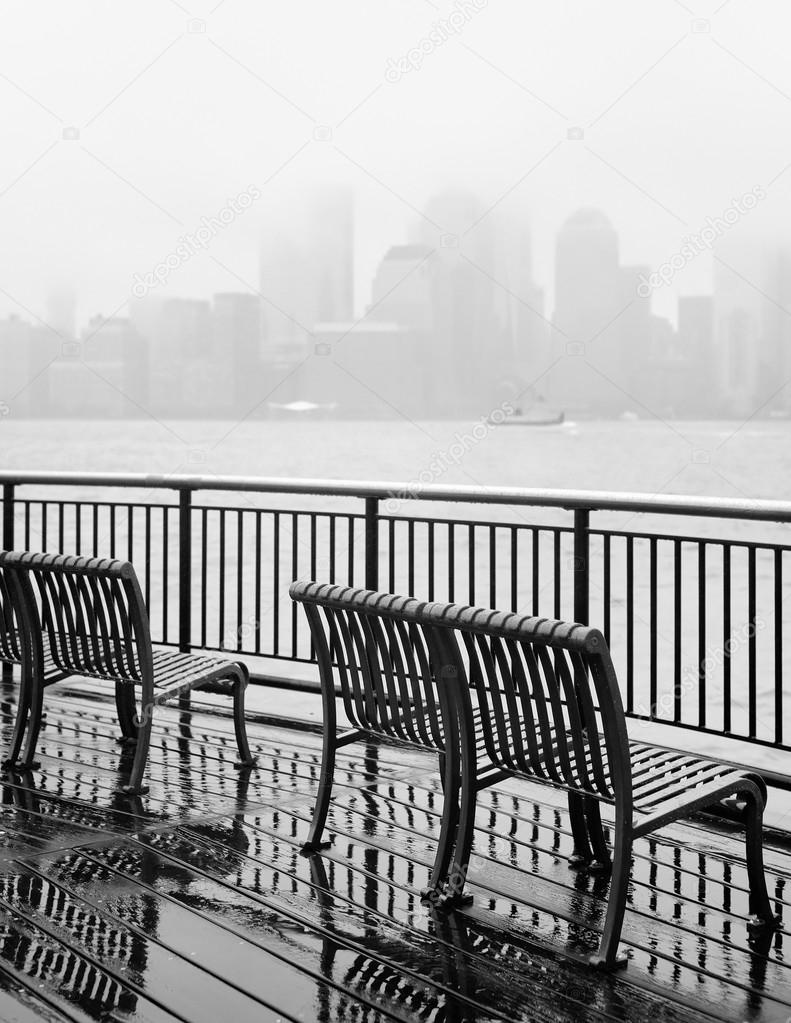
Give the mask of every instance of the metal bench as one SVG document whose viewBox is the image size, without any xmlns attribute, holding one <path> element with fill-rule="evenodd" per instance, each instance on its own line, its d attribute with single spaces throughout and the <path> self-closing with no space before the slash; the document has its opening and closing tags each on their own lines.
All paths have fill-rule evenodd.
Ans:
<svg viewBox="0 0 791 1023">
<path fill-rule="evenodd" d="M 359 657 L 367 652 L 368 663 L 388 663 L 388 638 L 406 627 L 425 638 L 427 663 L 413 665 L 424 681 L 427 669 L 457 724 L 445 724 L 448 745 L 445 751 L 450 775 L 461 777 L 458 822 L 446 787 L 443 831 L 453 832 L 454 853 L 447 872 L 437 873 L 446 860 L 437 861 L 431 887 L 444 889 L 440 904 L 450 907 L 470 900 L 464 895 L 473 838 L 477 791 L 510 775 L 564 788 L 575 806 L 583 806 L 595 866 L 613 871 L 602 939 L 591 963 L 609 969 L 626 963 L 617 953 L 626 905 L 633 841 L 735 795 L 744 801 L 739 813 L 746 829 L 746 859 L 750 888 L 750 932 L 760 932 L 778 925 L 766 888 L 763 866 L 762 817 L 767 795 L 764 780 L 756 773 L 684 753 L 629 741 L 619 687 L 607 644 L 600 631 L 577 624 L 449 604 L 423 603 L 377 592 L 299 583 L 291 588 L 293 598 L 331 606 L 334 618 L 355 617 L 366 623 L 367 648 L 361 636 Z M 419 731 L 426 709 L 402 686 L 398 714 L 401 730 Z M 614 810 L 614 850 L 612 863 L 601 831 L 598 804 L 609 804 Z M 325 639 L 319 657 L 323 683 L 330 675 L 330 648 Z M 314 638 L 319 646 L 319 621 L 315 607 L 309 612 Z M 322 826 L 330 794 L 325 789 L 319 799 Z M 451 748 L 451 729 L 458 735 L 458 751 Z M 591 857 L 581 857 L 578 866 L 590 865 Z"/>
<path fill-rule="evenodd" d="M 3 765 L 8 769 L 28 770 L 38 768 L 35 753 L 42 717 L 44 688 L 70 675 L 113 681 L 122 743 L 136 749 L 127 785 L 119 786 L 122 792 L 138 795 L 148 790 L 142 783 L 148 753 L 154 707 L 193 689 L 232 694 L 234 703 L 234 725 L 239 754 L 236 768 L 250 767 L 254 762 L 247 741 L 244 713 L 244 696 L 249 677 L 245 664 L 209 656 L 152 648 L 148 616 L 134 567 L 130 563 L 106 559 L 0 551 L 0 659 L 22 665 L 21 687 L 11 747 Z M 21 760 L 19 755 L 25 731 L 27 736 Z"/>
</svg>

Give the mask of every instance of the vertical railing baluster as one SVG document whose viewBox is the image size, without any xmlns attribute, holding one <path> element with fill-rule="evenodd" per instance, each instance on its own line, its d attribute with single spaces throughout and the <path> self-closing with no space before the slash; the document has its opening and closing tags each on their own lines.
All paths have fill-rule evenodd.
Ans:
<svg viewBox="0 0 791 1023">
<path fill-rule="evenodd" d="M 15 541 L 14 537 L 15 527 L 14 517 L 15 505 L 15 484 L 3 484 L 3 550 L 8 551 L 14 550 Z M 12 665 L 4 662 L 2 666 L 2 682 L 7 683 L 11 681 L 13 673 Z"/>
<path fill-rule="evenodd" d="M 575 621 L 585 625 L 589 624 L 590 580 L 590 509 L 579 508 L 574 511 L 573 556 L 573 602 L 574 606 L 573 615 Z M 559 609 L 560 598 L 558 593 L 556 597 L 556 603 Z M 556 613 L 556 617 L 561 618 L 560 613 Z"/>
<path fill-rule="evenodd" d="M 723 729 L 726 734 L 731 731 L 732 724 L 731 701 L 731 551 L 731 544 L 723 544 Z"/>
<path fill-rule="evenodd" d="M 532 527 L 532 612 L 533 616 L 539 616 L 540 610 L 539 606 L 540 600 L 540 530 Z"/>
<path fill-rule="evenodd" d="M 428 600 L 433 602 L 435 590 L 435 527 L 432 519 L 427 526 L 427 534 L 428 591 Z"/>
<path fill-rule="evenodd" d="M 379 499 L 375 497 L 366 497 L 365 502 L 365 587 L 370 590 L 378 590 L 379 566 Z"/>
<path fill-rule="evenodd" d="M 190 652 L 191 648 L 192 588 L 192 495 L 189 489 L 184 488 L 179 491 L 179 650 L 184 653 Z"/>
<path fill-rule="evenodd" d="M 330 516 L 329 527 L 329 571 L 328 578 L 330 583 L 335 583 L 336 536 L 336 516 L 333 512 Z"/>
<path fill-rule="evenodd" d="M 774 741 L 779 745 L 783 742 L 783 604 L 782 594 L 783 582 L 783 569 L 782 552 L 781 548 L 776 548 L 774 554 L 774 685 L 774 705 L 775 727 Z"/>
<path fill-rule="evenodd" d="M 151 509 L 147 504 L 144 511 L 145 533 L 145 580 L 144 597 L 147 610 L 150 618 L 152 617 L 151 599 Z"/>
<path fill-rule="evenodd" d="M 291 517 L 292 525 L 292 550 L 291 573 L 292 580 L 296 580 L 299 578 L 298 557 L 298 539 L 299 521 L 297 513 L 292 513 Z M 295 658 L 298 656 L 298 627 L 297 606 L 296 602 L 292 601 L 291 613 L 292 621 L 292 633 L 291 637 L 292 657 Z"/>
<path fill-rule="evenodd" d="M 455 526 L 453 522 L 448 522 L 448 598 L 449 602 L 453 602 L 455 597 Z"/>
<path fill-rule="evenodd" d="M 207 637 L 208 615 L 207 598 L 208 588 L 207 584 L 208 576 L 208 509 L 204 506 L 201 510 L 201 597 L 200 601 L 201 615 L 201 645 L 204 649 L 207 644 Z"/>
<path fill-rule="evenodd" d="M 77 555 L 81 555 L 82 537 L 82 502 L 74 502 L 75 526 L 74 550 Z"/>
<path fill-rule="evenodd" d="M 682 652 L 682 548 L 680 540 L 674 540 L 673 545 L 674 567 L 674 660 L 673 675 L 674 683 L 673 720 L 677 723 L 681 721 L 682 709 L 682 690 L 681 686 Z"/>
<path fill-rule="evenodd" d="M 634 662 L 635 658 L 634 639 L 634 623 L 635 619 L 634 600 L 634 541 L 632 536 L 627 536 L 626 541 L 626 654 L 627 676 L 626 680 L 627 702 L 627 712 L 634 713 Z"/>
<path fill-rule="evenodd" d="M 657 650 L 658 604 L 657 553 L 657 539 L 652 536 L 650 540 L 650 581 L 649 585 L 650 593 L 650 633 L 649 640 L 650 656 L 649 679 L 649 694 L 650 716 L 654 719 L 657 709 L 657 693 L 658 673 Z"/>
<path fill-rule="evenodd" d="M 611 640 L 611 539 L 609 534 L 605 534 L 603 538 L 603 560 L 602 564 L 603 576 L 602 582 L 603 584 L 603 632 L 606 642 L 609 647 Z"/>
<path fill-rule="evenodd" d="M 255 597 L 254 623 L 255 639 L 254 650 L 257 655 L 261 650 L 261 617 L 262 613 L 261 602 L 262 560 L 262 513 L 258 508 L 255 512 Z"/>
<path fill-rule="evenodd" d="M 756 623 L 756 547 L 751 545 L 748 554 L 748 622 L 749 626 L 748 649 L 748 695 L 749 729 L 748 733 L 751 738 L 756 737 L 757 721 L 757 646 Z"/>
<path fill-rule="evenodd" d="M 116 505 L 112 503 L 109 507 L 110 541 L 110 558 L 116 558 Z"/>
<path fill-rule="evenodd" d="M 407 596 L 415 596 L 415 550 L 414 521 L 410 518 L 407 525 L 407 552 L 408 569 L 407 592 Z"/>
<path fill-rule="evenodd" d="M 219 605 L 219 649 L 225 649 L 225 610 L 226 576 L 225 568 L 226 552 L 226 511 L 222 507 L 219 511 Z"/>
<path fill-rule="evenodd" d="M 390 592 L 397 592 L 396 583 L 395 571 L 396 559 L 395 551 L 396 539 L 396 519 L 392 517 L 388 523 L 388 588 Z"/>
<path fill-rule="evenodd" d="M 471 606 L 475 606 L 476 601 L 475 596 L 476 591 L 475 552 L 475 525 L 471 524 L 467 526 L 468 540 L 468 601 Z"/>
<path fill-rule="evenodd" d="M 237 622 L 236 637 L 236 650 L 241 652 L 242 646 L 243 624 L 242 618 L 243 614 L 244 558 L 244 509 L 237 509 L 237 556 L 236 575 L 237 579 L 236 594 L 236 618 Z"/>
<path fill-rule="evenodd" d="M 162 642 L 166 643 L 168 639 L 169 607 L 169 518 L 168 514 L 169 510 L 167 506 L 162 506 L 162 628 Z"/>
<path fill-rule="evenodd" d="M 280 604 L 280 515 L 279 511 L 273 511 L 273 652 L 276 657 L 279 653 Z"/>
<path fill-rule="evenodd" d="M 489 525 L 489 532 L 489 606 L 492 608 L 498 608 L 496 578 L 497 574 L 496 567 L 496 525 Z"/>
<path fill-rule="evenodd" d="M 706 645 L 707 641 L 706 630 L 707 605 L 706 601 L 707 581 L 707 546 L 705 541 L 698 543 L 698 653 L 699 667 L 698 690 L 698 724 L 701 728 L 706 727 L 707 715 L 706 705 L 707 689 L 707 671 L 706 667 L 707 659 Z"/>
<path fill-rule="evenodd" d="M 556 619 L 561 619 L 561 602 L 562 598 L 561 581 L 562 574 L 561 563 L 561 533 L 559 529 L 555 528 L 552 530 L 553 540 L 553 614 Z"/>
<path fill-rule="evenodd" d="M 512 612 L 517 613 L 519 608 L 518 587 L 518 542 L 519 532 L 516 526 L 511 526 L 510 558 L 511 566 L 511 587 L 510 599 Z"/>
<path fill-rule="evenodd" d="M 355 521 L 354 516 L 350 515 L 347 518 L 348 539 L 347 552 L 347 585 L 354 585 L 354 581 L 356 576 L 355 567 Z"/>
<path fill-rule="evenodd" d="M 310 558 L 310 566 L 309 575 L 311 580 L 317 580 L 317 516 L 315 512 L 309 512 L 310 536 L 309 542 Z M 310 636 L 309 657 L 311 660 L 315 660 L 315 648 L 312 636 Z M 320 581 L 324 582 L 324 572 L 322 571 Z"/>
</svg>

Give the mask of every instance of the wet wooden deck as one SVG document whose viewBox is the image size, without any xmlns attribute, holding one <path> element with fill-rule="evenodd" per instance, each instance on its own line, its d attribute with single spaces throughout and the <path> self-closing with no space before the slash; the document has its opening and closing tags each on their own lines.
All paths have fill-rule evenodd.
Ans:
<svg viewBox="0 0 791 1023">
<path fill-rule="evenodd" d="M 441 919 L 433 917 L 414 896 L 427 878 L 438 827 L 438 781 L 433 758 L 384 746 L 350 746 L 339 753 L 337 796 L 330 822 L 335 844 L 323 859 L 304 860 L 297 852 L 310 818 L 319 762 L 320 737 L 313 732 L 263 723 L 250 724 L 250 737 L 261 763 L 246 779 L 232 769 L 235 750 L 230 720 L 194 705 L 191 714 L 165 708 L 158 715 L 149 768 L 151 791 L 138 806 L 112 795 L 119 759 L 112 703 L 69 687 L 48 693 L 41 772 L 4 780 L 0 824 L 0 1020 L 287 1021 L 653 1020 L 788 1020 L 791 1015 L 791 979 L 784 930 L 759 950 L 746 942 L 747 888 L 740 834 L 689 825 L 667 828 L 654 840 L 639 840 L 623 939 L 630 966 L 616 976 L 602 976 L 582 965 L 585 954 L 596 946 L 607 882 L 569 871 L 570 833 L 562 798 L 547 789 L 508 784 L 482 792 L 471 876 L 474 906 Z M 791 869 L 791 854 L 774 844 L 766 850 L 771 889 L 782 910 Z M 3 742 L 7 741 L 13 689 L 1 703 Z"/>
</svg>

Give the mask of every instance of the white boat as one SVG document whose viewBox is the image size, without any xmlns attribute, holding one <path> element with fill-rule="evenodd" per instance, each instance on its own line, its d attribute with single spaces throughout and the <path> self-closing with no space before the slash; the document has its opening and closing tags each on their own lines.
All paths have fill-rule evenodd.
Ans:
<svg viewBox="0 0 791 1023">
<path fill-rule="evenodd" d="M 545 426 L 562 424 L 565 420 L 565 411 L 537 406 L 524 410 L 517 408 L 502 421 L 500 425 L 525 426 Z"/>
</svg>

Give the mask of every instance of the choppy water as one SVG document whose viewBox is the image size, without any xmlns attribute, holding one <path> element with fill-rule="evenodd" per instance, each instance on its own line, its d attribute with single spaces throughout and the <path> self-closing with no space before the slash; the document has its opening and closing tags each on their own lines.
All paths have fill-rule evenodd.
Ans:
<svg viewBox="0 0 791 1023">
<path fill-rule="evenodd" d="M 411 480 L 427 474 L 444 483 L 570 488 L 762 498 L 791 498 L 791 421 L 678 423 L 644 422 L 581 422 L 552 427 L 502 427 L 474 431 L 475 422 L 351 422 L 337 421 L 173 422 L 137 421 L 131 422 L 19 421 L 0 419 L 0 468 L 138 471 L 161 473 L 192 472 L 252 475 Z M 431 464 L 446 466 L 439 474 Z"/>
</svg>

